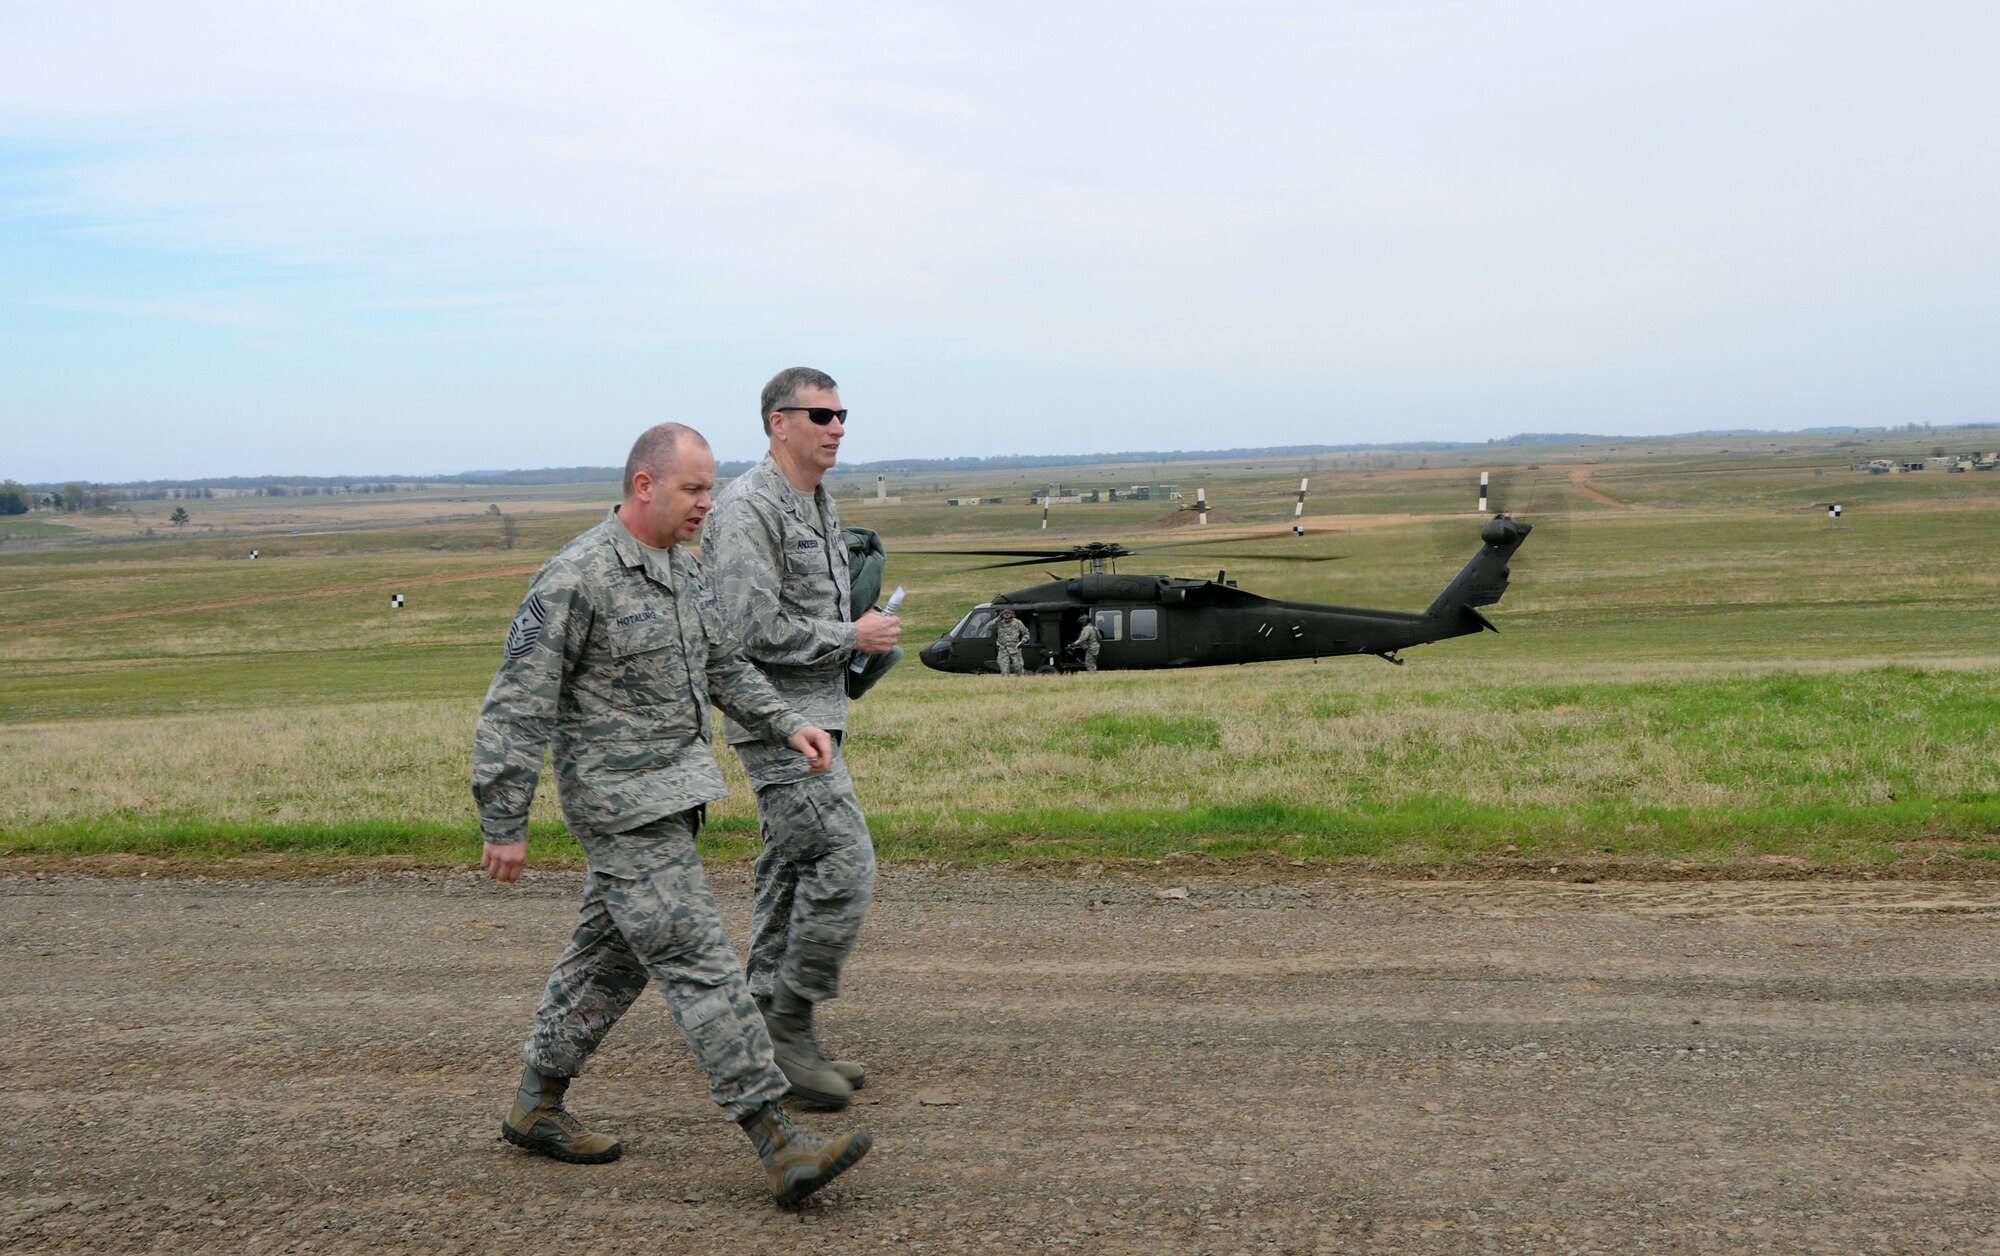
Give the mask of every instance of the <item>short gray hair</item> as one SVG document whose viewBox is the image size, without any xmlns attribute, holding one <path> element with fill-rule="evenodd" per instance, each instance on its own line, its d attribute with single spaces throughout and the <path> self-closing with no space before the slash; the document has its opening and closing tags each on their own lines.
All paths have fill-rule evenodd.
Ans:
<svg viewBox="0 0 2000 1256">
<path fill-rule="evenodd" d="M 770 431 L 769 423 L 770 415 L 777 410 L 795 403 L 800 389 L 813 388 L 830 390 L 838 387 L 836 381 L 823 371 L 807 367 L 793 367 L 780 371 L 762 389 L 760 420 L 767 435 Z"/>
<path fill-rule="evenodd" d="M 667 421 L 649 428 L 636 439 L 625 465 L 623 480 L 623 496 L 630 497 L 634 490 L 636 473 L 643 470 L 659 479 L 675 466 L 678 448 L 683 441 L 691 441 L 706 449 L 708 443 L 701 433 L 683 424 Z"/>
</svg>

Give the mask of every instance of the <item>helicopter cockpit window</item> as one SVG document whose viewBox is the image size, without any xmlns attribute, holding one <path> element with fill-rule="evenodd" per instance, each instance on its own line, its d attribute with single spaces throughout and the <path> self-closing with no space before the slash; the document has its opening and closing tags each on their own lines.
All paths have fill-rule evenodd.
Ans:
<svg viewBox="0 0 2000 1256">
<path fill-rule="evenodd" d="M 1117 609 L 1104 609 L 1094 612 L 1094 622 L 1103 643 L 1122 640 L 1122 615 Z"/>
<path fill-rule="evenodd" d="M 995 612 L 989 608 L 976 608 L 965 616 L 950 635 L 955 639 L 991 638 L 994 632 Z"/>
<path fill-rule="evenodd" d="M 1131 628 L 1131 638 L 1135 641 L 1148 641 L 1158 639 L 1158 610 L 1150 608 L 1130 610 Z"/>
</svg>

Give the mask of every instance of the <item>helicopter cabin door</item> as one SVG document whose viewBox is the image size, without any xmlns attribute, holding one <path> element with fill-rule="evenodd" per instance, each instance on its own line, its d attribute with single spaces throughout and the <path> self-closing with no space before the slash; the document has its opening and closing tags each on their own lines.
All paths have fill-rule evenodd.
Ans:
<svg viewBox="0 0 2000 1256">
<path fill-rule="evenodd" d="M 1023 649 L 1024 663 L 1028 671 L 1045 672 L 1061 670 L 1066 642 L 1062 636 L 1065 616 L 1055 612 L 1041 612 L 1029 616 L 1030 636 Z"/>
<path fill-rule="evenodd" d="M 1099 669 L 1143 667 L 1149 664 L 1134 653 L 1130 638 L 1129 626 L 1131 610 L 1115 607 L 1098 607 L 1091 613 L 1100 637 Z"/>
<path fill-rule="evenodd" d="M 1124 636 L 1123 649 L 1125 666 L 1147 668 L 1167 665 L 1166 646 L 1163 630 L 1164 614 L 1159 606 L 1137 606 L 1124 610 Z"/>
</svg>

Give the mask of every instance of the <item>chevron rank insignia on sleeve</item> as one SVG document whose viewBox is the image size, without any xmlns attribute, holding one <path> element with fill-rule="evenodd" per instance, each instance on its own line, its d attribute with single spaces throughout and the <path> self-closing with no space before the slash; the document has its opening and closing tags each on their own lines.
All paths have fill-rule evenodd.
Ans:
<svg viewBox="0 0 2000 1256">
<path fill-rule="evenodd" d="M 538 594 L 529 597 L 510 626 L 507 638 L 506 656 L 509 660 L 519 658 L 530 652 L 538 641 L 547 616 L 544 604 Z"/>
</svg>

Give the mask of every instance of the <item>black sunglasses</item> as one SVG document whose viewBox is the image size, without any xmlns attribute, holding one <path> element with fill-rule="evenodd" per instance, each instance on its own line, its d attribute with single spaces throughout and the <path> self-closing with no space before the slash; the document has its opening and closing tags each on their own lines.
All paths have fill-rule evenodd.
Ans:
<svg viewBox="0 0 2000 1256">
<path fill-rule="evenodd" d="M 774 412 L 792 411 L 806 414 L 810 421 L 816 425 L 824 427 L 837 419 L 845 425 L 849 411 L 843 408 L 839 409 L 823 407 L 785 406 L 774 408 Z"/>
</svg>

